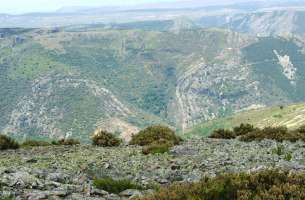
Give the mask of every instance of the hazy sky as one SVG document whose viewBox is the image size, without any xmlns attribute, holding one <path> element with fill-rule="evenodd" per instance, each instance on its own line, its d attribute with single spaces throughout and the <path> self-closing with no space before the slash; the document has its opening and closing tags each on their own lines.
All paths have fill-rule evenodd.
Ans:
<svg viewBox="0 0 305 200">
<path fill-rule="evenodd" d="M 63 7 L 80 6 L 127 6 L 147 4 L 156 4 L 166 2 L 170 3 L 172 6 L 176 2 L 187 2 L 191 5 L 200 3 L 201 4 L 213 4 L 232 3 L 237 2 L 260 1 L 269 1 L 267 0 L 0 0 L 0 13 L 18 14 L 22 13 L 35 12 L 43 12 L 54 11 L 58 9 Z"/>
<path fill-rule="evenodd" d="M 53 11 L 62 7 L 77 6 L 102 6 L 123 5 L 121 6 L 128 5 L 143 4 L 150 3 L 171 2 L 180 1 L 178 0 L 0 0 L 0 13 L 14 13 L 14 14 L 18 13 L 46 11 Z"/>
</svg>

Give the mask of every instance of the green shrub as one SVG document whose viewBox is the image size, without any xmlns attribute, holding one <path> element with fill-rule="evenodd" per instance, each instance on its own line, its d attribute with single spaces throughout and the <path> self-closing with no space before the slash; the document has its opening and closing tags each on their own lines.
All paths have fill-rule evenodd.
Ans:
<svg viewBox="0 0 305 200">
<path fill-rule="evenodd" d="M 249 124 L 243 124 L 243 122 L 240 126 L 236 127 L 233 128 L 233 131 L 235 136 L 239 136 L 247 134 L 252 132 L 256 130 L 253 125 Z"/>
<path fill-rule="evenodd" d="M 305 125 L 302 126 L 297 129 L 298 134 L 299 133 L 305 134 Z"/>
<path fill-rule="evenodd" d="M 114 134 L 108 132 L 101 129 L 97 129 L 92 136 L 92 144 L 98 146 L 109 147 L 118 146 L 120 145 L 122 141 L 114 136 Z"/>
<path fill-rule="evenodd" d="M 277 114 L 272 116 L 275 118 L 280 118 L 284 117 L 280 114 Z"/>
<path fill-rule="evenodd" d="M 174 131 L 167 127 L 159 125 L 154 125 L 156 126 L 151 126 L 141 131 L 137 134 L 132 136 L 132 140 L 130 142 L 131 145 L 137 145 L 144 146 L 149 145 L 153 143 L 160 143 L 158 144 L 164 143 L 164 141 L 168 143 L 172 143 L 173 145 L 177 145 L 181 142 L 181 138 L 177 136 L 176 135 Z"/>
<path fill-rule="evenodd" d="M 214 130 L 212 134 L 209 136 L 210 138 L 221 139 L 232 139 L 236 138 L 236 137 L 233 131 L 224 129 L 216 129 L 218 130 Z"/>
<path fill-rule="evenodd" d="M 253 125 L 249 124 L 243 124 L 243 123 L 239 125 L 241 126 L 234 127 L 233 130 L 233 131 L 226 129 L 220 129 L 214 130 L 212 134 L 211 133 L 210 138 L 223 139 L 235 139 L 236 137 L 244 135 L 252 132 L 256 130 L 257 130 Z"/>
<path fill-rule="evenodd" d="M 69 145 L 67 146 L 71 145 L 69 146 L 78 145 L 80 144 L 80 141 L 76 139 L 70 138 L 68 139 L 63 139 L 59 141 L 59 144 L 62 145 Z"/>
<path fill-rule="evenodd" d="M 137 189 L 139 190 L 144 189 L 139 185 L 134 183 L 128 180 L 124 179 L 119 180 L 115 180 L 111 178 L 106 177 L 106 178 L 99 179 L 95 179 L 93 183 L 95 187 L 99 189 L 104 190 L 110 193 L 114 193 L 117 194 L 125 190 L 130 189 Z"/>
<path fill-rule="evenodd" d="M 52 145 L 48 142 L 44 141 L 30 140 L 28 140 L 21 144 L 22 147 L 33 147 L 44 146 L 48 146 Z"/>
<path fill-rule="evenodd" d="M 0 135 L 0 150 L 14 149 L 18 149 L 19 148 L 19 144 L 12 138 L 9 137 L 5 135 Z"/>
<path fill-rule="evenodd" d="M 272 153 L 277 155 L 280 156 L 284 154 L 285 149 L 283 145 L 277 145 L 277 147 L 273 149 L 272 148 Z"/>
<path fill-rule="evenodd" d="M 143 147 L 142 152 L 142 153 L 146 155 L 151 154 L 162 154 L 168 152 L 169 152 L 170 148 L 172 145 L 173 144 L 163 143 L 153 143 L 149 145 Z"/>
<path fill-rule="evenodd" d="M 290 152 L 286 153 L 284 159 L 287 161 L 291 161 L 292 159 L 292 154 L 293 153 Z"/>
<path fill-rule="evenodd" d="M 266 127 L 262 129 L 256 128 L 249 124 L 242 124 L 239 126 L 234 128 L 233 131 L 225 129 L 218 129 L 214 131 L 213 132 L 210 136 L 210 138 L 229 139 L 233 139 L 238 137 L 242 141 L 248 142 L 255 141 L 260 141 L 266 139 L 274 140 L 279 142 L 286 141 L 295 142 L 299 140 L 305 141 L 305 126 L 303 126 L 295 130 L 288 130 L 287 127 Z"/>
<path fill-rule="evenodd" d="M 163 188 L 156 192 L 157 193 L 138 199 L 145 200 L 253 200 L 255 199 L 259 200 L 268 199 L 273 200 L 284 199 L 299 199 L 297 200 L 305 199 L 305 174 L 302 173 L 298 174 L 294 174 L 287 171 L 282 172 L 277 170 L 267 170 L 248 174 L 244 173 L 236 174 L 227 174 L 218 176 L 214 178 L 205 178 L 197 183 L 187 183 L 175 184 L 167 188 Z"/>
<path fill-rule="evenodd" d="M 290 133 L 286 127 L 267 127 L 263 129 L 258 129 L 252 132 L 242 136 L 240 138 L 241 141 L 249 142 L 257 140 L 258 141 L 260 141 L 266 139 L 275 140 L 279 142 L 286 140 L 293 142 L 297 141 L 299 139 L 296 135 L 291 132 Z"/>
<path fill-rule="evenodd" d="M 72 138 L 68 138 L 70 139 L 63 139 L 56 141 L 52 141 L 52 145 L 61 145 L 68 146 L 79 145 L 80 143 L 80 141 Z"/>
</svg>

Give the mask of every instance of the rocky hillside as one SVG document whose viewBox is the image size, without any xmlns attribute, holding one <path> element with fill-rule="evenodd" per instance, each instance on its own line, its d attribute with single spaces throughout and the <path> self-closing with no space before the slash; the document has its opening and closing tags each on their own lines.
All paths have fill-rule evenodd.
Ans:
<svg viewBox="0 0 305 200">
<path fill-rule="evenodd" d="M 127 136 L 150 124 L 163 123 L 181 130 L 185 130 L 203 121 L 209 120 L 251 107 L 281 105 L 305 100 L 303 90 L 305 71 L 303 63 L 305 59 L 303 52 L 304 42 L 303 37 L 268 37 L 260 38 L 218 29 L 192 29 L 169 32 L 164 32 L 133 29 L 115 30 L 97 26 L 71 27 L 60 29 L 2 29 L 0 43 L 1 47 L 0 66 L 0 105 L 1 109 L 0 126 L 1 133 L 14 134 L 17 138 L 32 137 L 40 138 L 72 136 L 87 142 L 89 134 L 97 127 L 104 127 L 119 134 L 123 132 Z"/>
<path fill-rule="evenodd" d="M 247 124 L 247 123 L 252 124 L 256 127 L 263 128 L 269 126 L 277 127 L 280 126 L 285 126 L 290 129 L 294 129 L 298 128 L 303 125 L 305 125 L 305 103 L 298 104 L 287 106 L 279 106 L 268 108 L 259 108 L 248 110 L 241 111 L 234 114 L 234 115 L 223 118 L 221 118 L 200 124 L 188 131 L 188 135 L 194 136 L 195 135 L 205 136 L 210 134 L 214 129 L 222 128 L 229 129 L 238 126 L 242 123 Z"/>
<path fill-rule="evenodd" d="M 204 16 L 199 20 L 199 24 L 204 27 L 218 27 L 230 29 L 238 32 L 247 33 L 263 36 L 276 35 L 305 34 L 305 26 L 304 21 L 305 17 L 305 13 L 304 9 L 295 9 L 283 8 L 281 9 L 268 10 L 263 10 L 254 12 L 226 14 L 224 15 Z"/>
<path fill-rule="evenodd" d="M 190 182 L 197 181 L 203 176 L 214 176 L 223 172 L 242 172 L 255 171 L 267 168 L 278 168 L 297 171 L 305 169 L 304 160 L 305 148 L 304 142 L 278 144 L 272 141 L 267 141 L 246 143 L 235 140 L 202 139 L 187 141 L 175 147 L 167 154 L 158 154 L 146 156 L 142 154 L 141 148 L 132 146 L 124 147 L 107 148 L 88 146 L 76 146 L 40 147 L 27 149 L 0 151 L 0 197 L 11 196 L 23 199 L 44 199 L 49 198 L 72 199 L 103 199 L 111 200 L 128 199 L 129 197 L 152 192 L 151 188 L 143 191 L 127 190 L 119 194 L 113 194 L 93 187 L 93 179 L 106 176 L 116 179 L 119 177 L 128 179 L 145 186 L 155 188 L 160 185 L 164 186 L 174 182 L 186 181 Z M 281 145 L 281 155 L 275 152 Z M 288 160 L 287 154 L 291 155 Z"/>
</svg>

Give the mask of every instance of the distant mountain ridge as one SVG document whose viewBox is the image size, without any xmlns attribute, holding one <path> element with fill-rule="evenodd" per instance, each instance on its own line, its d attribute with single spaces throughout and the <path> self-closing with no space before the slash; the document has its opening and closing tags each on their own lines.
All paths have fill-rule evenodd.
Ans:
<svg viewBox="0 0 305 200">
<path fill-rule="evenodd" d="M 248 33 L 262 36 L 275 35 L 303 34 L 305 33 L 305 25 L 304 21 L 305 17 L 305 10 L 275 10 L 273 11 L 263 11 L 251 13 L 231 14 L 219 16 L 215 16 L 203 17 L 199 20 L 199 24 L 203 27 L 215 27 L 224 28 L 244 33 Z"/>
<path fill-rule="evenodd" d="M 0 15 L 0 28 L 14 28 L 18 27 L 29 28 L 42 28 L 59 27 L 83 24 L 114 24 L 154 21 L 160 21 L 175 20 L 181 18 L 187 18 L 195 24 L 204 28 L 209 27 L 218 27 L 230 29 L 234 31 L 247 32 L 275 34 L 279 32 L 269 27 L 273 24 L 285 26 L 285 23 L 290 19 L 289 23 L 297 28 L 300 27 L 300 21 L 294 21 L 290 18 L 286 19 L 287 15 L 279 13 L 281 11 L 293 13 L 289 15 L 302 21 L 303 17 L 303 13 L 305 9 L 305 3 L 301 1 L 225 1 L 209 3 L 205 1 L 180 1 L 182 2 L 157 4 L 138 6 L 133 6 L 93 7 L 65 7 L 55 12 L 43 13 L 28 13 L 20 15 Z M 303 31 L 299 31 L 295 33 L 303 33 Z M 292 32 L 289 28 L 287 32 Z M 264 25 L 267 28 L 263 29 Z"/>
</svg>

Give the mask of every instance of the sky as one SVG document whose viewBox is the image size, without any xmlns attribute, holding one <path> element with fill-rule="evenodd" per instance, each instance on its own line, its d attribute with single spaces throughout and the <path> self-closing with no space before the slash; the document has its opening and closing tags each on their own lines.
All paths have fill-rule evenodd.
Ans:
<svg viewBox="0 0 305 200">
<path fill-rule="evenodd" d="M 216 4 L 237 2 L 255 1 L 253 0 L 0 0 L 0 13 L 15 14 L 19 14 L 33 12 L 49 12 L 57 10 L 64 7 L 70 7 L 87 6 L 91 7 L 108 6 L 132 6 L 137 5 L 150 4 L 155 5 L 161 3 L 165 3 L 174 4 L 178 2 L 186 2 L 192 4 L 192 2 L 207 4 Z"/>
<path fill-rule="evenodd" d="M 54 11 L 58 9 L 63 7 L 80 6 L 88 6 L 92 7 L 97 6 L 126 6 L 148 4 L 152 3 L 173 2 L 180 1 L 178 0 L 0 0 L 0 13 L 18 14 L 30 12 L 43 12 Z"/>
</svg>

